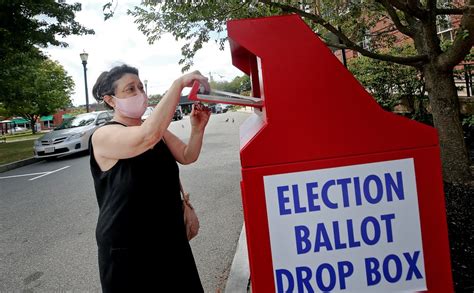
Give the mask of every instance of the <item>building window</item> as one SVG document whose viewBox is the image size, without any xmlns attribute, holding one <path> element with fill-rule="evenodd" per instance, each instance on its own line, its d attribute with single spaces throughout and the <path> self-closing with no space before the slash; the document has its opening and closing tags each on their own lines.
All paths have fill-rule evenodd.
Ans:
<svg viewBox="0 0 474 293">
<path fill-rule="evenodd" d="M 438 15 L 437 18 L 437 33 L 439 37 L 442 41 L 452 41 L 453 39 L 453 28 L 451 20 L 449 15 Z M 449 8 L 450 6 L 450 2 L 452 2 L 448 0 L 444 0 L 439 2 L 441 8 Z"/>
<path fill-rule="evenodd" d="M 371 48 L 371 36 L 367 34 L 365 35 L 364 35 L 363 39 L 360 45 L 365 49 L 368 50 L 372 49 Z"/>
<path fill-rule="evenodd" d="M 437 21 L 437 33 L 439 37 L 442 41 L 452 41 L 453 39 L 453 29 L 452 24 L 448 15 L 439 15 Z"/>
</svg>

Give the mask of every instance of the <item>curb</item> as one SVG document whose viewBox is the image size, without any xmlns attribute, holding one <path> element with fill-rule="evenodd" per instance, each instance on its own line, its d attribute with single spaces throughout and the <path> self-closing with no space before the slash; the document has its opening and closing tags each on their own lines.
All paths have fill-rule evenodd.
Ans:
<svg viewBox="0 0 474 293">
<path fill-rule="evenodd" d="M 0 173 L 1 173 L 18 168 L 24 166 L 35 163 L 41 161 L 41 159 L 38 159 L 33 157 L 31 158 L 30 158 L 18 161 L 15 162 L 2 165 L 0 165 Z"/>
<path fill-rule="evenodd" d="M 245 226 L 244 222 L 241 232 L 236 250 L 225 289 L 225 293 L 245 293 L 249 292 L 250 278 L 250 274 L 248 258 L 248 253 L 246 239 Z"/>
</svg>

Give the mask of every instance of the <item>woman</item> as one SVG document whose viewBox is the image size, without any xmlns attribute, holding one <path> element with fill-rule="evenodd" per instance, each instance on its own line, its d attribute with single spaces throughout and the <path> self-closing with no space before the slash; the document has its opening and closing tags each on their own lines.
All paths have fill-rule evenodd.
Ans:
<svg viewBox="0 0 474 293">
<path fill-rule="evenodd" d="M 180 139 L 167 130 L 179 100 L 180 94 L 183 88 L 191 85 L 196 80 L 209 89 L 208 80 L 197 71 L 182 76 L 175 81 L 149 117 L 142 123 L 141 118 L 147 106 L 147 98 L 138 74 L 138 70 L 123 64 L 101 74 L 93 88 L 93 96 L 115 110 L 113 120 L 96 130 L 91 139 L 91 170 L 94 182 L 99 209 L 99 216 L 96 231 L 99 255 L 99 267 L 101 284 L 104 292 L 120 292 L 129 291 L 138 292 L 145 288 L 154 292 L 161 292 L 160 288 L 175 288 L 173 292 L 203 292 L 202 287 L 184 226 L 178 166 L 176 162 L 183 164 L 189 164 L 197 160 L 201 149 L 204 131 L 210 116 L 210 111 L 194 104 L 190 119 L 192 128 L 188 144 L 183 143 Z M 181 280 L 172 285 L 173 280 Z"/>
</svg>

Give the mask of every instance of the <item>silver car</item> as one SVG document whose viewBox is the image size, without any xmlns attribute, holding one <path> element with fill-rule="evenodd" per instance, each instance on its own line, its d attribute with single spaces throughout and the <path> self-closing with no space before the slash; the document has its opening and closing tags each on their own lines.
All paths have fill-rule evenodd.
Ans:
<svg viewBox="0 0 474 293">
<path fill-rule="evenodd" d="M 143 115 L 141 116 L 141 120 L 144 121 L 150 116 L 154 109 L 154 107 L 148 106 L 145 111 Z"/>
<path fill-rule="evenodd" d="M 64 120 L 63 123 L 52 131 L 37 139 L 34 144 L 34 152 L 35 158 L 54 157 L 61 155 L 70 154 L 90 149 L 89 148 L 89 141 L 91 136 L 95 130 L 106 122 L 112 119 L 113 115 L 108 111 L 97 111 L 99 112 L 94 112 L 77 115 L 71 119 Z"/>
</svg>

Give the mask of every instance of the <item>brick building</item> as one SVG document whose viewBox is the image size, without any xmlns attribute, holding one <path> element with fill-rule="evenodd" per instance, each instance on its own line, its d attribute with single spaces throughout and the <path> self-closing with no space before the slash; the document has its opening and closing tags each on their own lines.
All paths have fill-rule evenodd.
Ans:
<svg viewBox="0 0 474 293">
<path fill-rule="evenodd" d="M 474 61 L 464 61 L 454 68 L 461 73 L 455 79 L 456 86 L 460 88 L 458 95 L 460 98 L 462 112 L 474 113 L 474 103 L 473 98 L 474 86 L 473 82 L 474 78 Z M 437 33 L 441 41 L 453 41 L 455 36 L 455 30 L 459 27 L 462 16 L 460 15 L 442 15 L 438 17 Z M 394 25 L 390 18 L 385 17 L 376 24 L 370 31 L 370 35 L 374 35 L 381 32 L 393 30 Z M 334 53 L 342 63 L 345 58 L 348 63 L 353 58 L 361 57 L 361 54 L 352 50 L 347 49 L 345 50 L 336 50 Z M 413 42 L 412 39 L 397 30 L 395 30 L 389 33 L 395 37 L 395 46 L 401 46 Z M 363 41 L 359 43 L 365 49 L 370 49 L 371 40 L 370 37 L 365 37 Z M 463 1 L 455 0 L 456 4 L 463 4 Z M 444 2 L 450 2 L 445 0 Z"/>
</svg>

